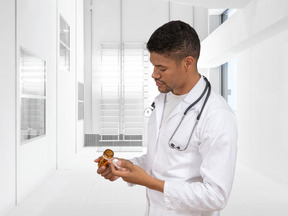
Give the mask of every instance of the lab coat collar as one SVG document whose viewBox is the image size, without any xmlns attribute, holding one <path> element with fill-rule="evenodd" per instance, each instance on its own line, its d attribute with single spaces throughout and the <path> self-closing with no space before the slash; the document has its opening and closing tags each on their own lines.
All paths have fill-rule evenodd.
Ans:
<svg viewBox="0 0 288 216">
<path fill-rule="evenodd" d="M 164 124 L 168 121 L 174 116 L 180 112 L 184 113 L 188 106 L 190 106 L 193 102 L 197 100 L 198 98 L 202 93 L 205 88 L 206 84 L 205 80 L 204 79 L 202 75 L 201 77 L 194 87 L 193 87 L 184 99 L 173 109 L 164 123 Z M 155 98 L 155 107 L 159 108 L 156 108 L 157 124 L 157 130 L 159 130 L 161 121 L 162 119 L 164 105 L 165 95 L 167 94 L 161 94 Z M 199 112 L 202 104 L 201 101 L 195 105 L 192 109 L 194 109 Z"/>
<path fill-rule="evenodd" d="M 206 86 L 206 82 L 203 77 L 202 74 L 199 80 L 196 84 L 190 91 L 187 95 L 183 100 L 182 106 L 181 109 L 185 109 L 191 104 L 195 101 L 197 100 L 204 90 Z M 200 102 L 193 107 L 197 110 L 199 110 L 199 107 L 201 107 L 202 103 Z"/>
</svg>

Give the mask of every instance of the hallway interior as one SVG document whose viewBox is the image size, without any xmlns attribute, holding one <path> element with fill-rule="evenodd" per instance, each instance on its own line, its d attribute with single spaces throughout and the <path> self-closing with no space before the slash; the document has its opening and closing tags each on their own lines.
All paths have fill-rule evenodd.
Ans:
<svg viewBox="0 0 288 216">
<path fill-rule="evenodd" d="M 145 209 L 145 189 L 141 186 L 128 187 L 126 183 L 119 179 L 115 182 L 106 181 L 96 173 L 97 165 L 92 161 L 100 155 L 102 150 L 99 151 L 95 148 L 86 148 L 69 161 L 63 169 L 58 170 L 53 173 L 28 196 L 24 199 L 13 209 L 4 216 L 92 216 L 109 215 L 114 214 L 118 216 L 139 216 L 144 215 Z M 231 196 L 227 206 L 222 212 L 221 216 L 286 216 L 288 215 L 288 186 L 274 181 L 264 176 L 254 172 L 238 164 L 237 166 L 234 184 Z M 115 151 L 116 157 L 130 158 L 143 154 L 143 152 L 136 151 L 132 152 Z"/>
</svg>

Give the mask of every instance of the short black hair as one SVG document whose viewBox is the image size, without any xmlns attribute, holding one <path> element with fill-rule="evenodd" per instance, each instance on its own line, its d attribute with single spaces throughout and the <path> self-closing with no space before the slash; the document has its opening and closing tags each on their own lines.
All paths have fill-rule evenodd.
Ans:
<svg viewBox="0 0 288 216">
<path fill-rule="evenodd" d="M 191 56 L 198 60 L 200 53 L 200 41 L 197 33 L 194 28 L 193 28 L 188 24 L 184 22 L 177 20 L 179 21 L 171 21 L 163 25 L 156 30 L 151 36 L 147 44 L 147 48 L 150 53 L 153 52 L 173 59 L 177 61 L 181 61 L 184 57 Z"/>
</svg>

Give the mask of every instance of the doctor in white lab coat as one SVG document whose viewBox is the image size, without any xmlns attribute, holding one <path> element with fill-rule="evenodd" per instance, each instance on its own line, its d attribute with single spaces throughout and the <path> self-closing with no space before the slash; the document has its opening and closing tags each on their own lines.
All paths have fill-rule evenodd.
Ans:
<svg viewBox="0 0 288 216">
<path fill-rule="evenodd" d="M 209 94 L 207 88 L 208 84 L 203 76 L 198 73 L 197 62 L 200 52 L 200 41 L 194 29 L 187 24 L 180 21 L 172 21 L 158 28 L 152 35 L 147 45 L 150 55 L 150 61 L 155 67 L 152 75 L 161 94 L 155 99 L 155 107 L 149 120 L 148 133 L 147 154 L 129 161 L 122 159 L 116 163 L 121 169 L 116 169 L 112 162 L 109 167 L 99 168 L 97 172 L 107 179 L 113 181 L 120 177 L 131 184 L 144 185 L 147 189 L 147 207 L 146 216 L 220 216 L 220 210 L 226 206 L 232 186 L 236 161 L 237 145 L 237 127 L 235 115 L 224 99 L 212 89 Z M 199 100 L 187 113 L 182 122 L 181 120 L 187 107 L 194 103 L 198 98 Z M 198 123 L 193 132 L 198 114 L 202 113 Z"/>
</svg>

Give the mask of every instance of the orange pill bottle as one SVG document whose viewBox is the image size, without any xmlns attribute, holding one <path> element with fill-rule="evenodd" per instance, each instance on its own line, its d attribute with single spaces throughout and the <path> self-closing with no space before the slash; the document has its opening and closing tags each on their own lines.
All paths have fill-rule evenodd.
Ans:
<svg viewBox="0 0 288 216">
<path fill-rule="evenodd" d="M 103 153 L 103 154 L 98 164 L 98 166 L 99 168 L 103 166 L 106 166 L 107 168 L 108 164 L 108 159 L 110 159 L 114 156 L 114 152 L 110 149 L 106 149 Z"/>
</svg>

